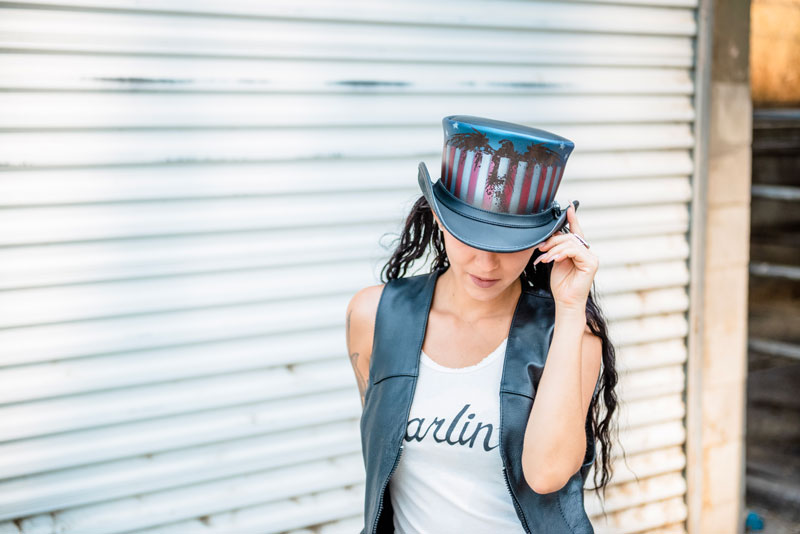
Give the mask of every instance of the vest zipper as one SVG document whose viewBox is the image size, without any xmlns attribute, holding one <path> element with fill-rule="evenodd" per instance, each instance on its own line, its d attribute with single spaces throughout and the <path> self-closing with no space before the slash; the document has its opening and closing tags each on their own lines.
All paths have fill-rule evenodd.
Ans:
<svg viewBox="0 0 800 534">
<path fill-rule="evenodd" d="M 518 516 L 526 533 L 528 534 L 532 534 L 520 505 L 513 493 L 510 484 L 506 467 L 507 464 L 505 456 L 503 453 L 502 425 L 503 417 L 503 397 L 501 391 L 499 402 L 500 417 L 499 434 L 499 447 L 502 464 L 502 469 L 504 478 L 508 492 L 511 497 L 517 511 Z"/>
<path fill-rule="evenodd" d="M 376 534 L 381 514 L 384 504 L 383 499 L 384 501 L 385 490 L 393 473 L 398 465 L 400 457 L 404 448 L 402 444 L 400 446 L 393 465 L 391 470 L 384 483 L 380 493 L 379 506 L 374 522 L 372 533 Z"/>
<path fill-rule="evenodd" d="M 380 493 L 379 506 L 373 525 L 372 534 L 376 534 L 382 510 L 384 505 L 383 501 L 386 487 L 387 487 L 391 477 L 397 467 L 399 460 L 404 448 L 403 442 L 405 438 L 407 430 L 407 422 L 410 414 L 417 383 L 417 376 L 414 376 L 411 387 L 411 396 L 408 403 L 403 425 L 403 429 L 397 454 L 393 465 L 388 476 L 387 476 Z"/>
<path fill-rule="evenodd" d="M 512 492 L 511 489 L 507 474 L 506 467 L 507 466 L 503 465 L 502 469 L 504 477 L 508 491 L 517 510 L 518 515 L 522 521 L 523 527 L 525 529 L 526 533 L 531 534 L 531 532 L 527 525 L 527 523 L 522 512 L 521 507 Z"/>
</svg>

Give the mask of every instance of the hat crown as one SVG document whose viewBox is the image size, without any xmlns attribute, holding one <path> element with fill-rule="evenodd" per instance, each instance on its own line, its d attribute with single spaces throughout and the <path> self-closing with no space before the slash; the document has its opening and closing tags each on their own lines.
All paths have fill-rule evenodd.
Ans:
<svg viewBox="0 0 800 534">
<path fill-rule="evenodd" d="M 499 213 L 522 214 L 536 214 L 548 209 L 556 195 L 567 160 L 574 148 L 574 143 L 568 139 L 544 130 L 518 124 L 469 115 L 452 115 L 443 118 L 444 144 L 440 179 L 444 187 L 460 200 L 475 207 Z"/>
</svg>

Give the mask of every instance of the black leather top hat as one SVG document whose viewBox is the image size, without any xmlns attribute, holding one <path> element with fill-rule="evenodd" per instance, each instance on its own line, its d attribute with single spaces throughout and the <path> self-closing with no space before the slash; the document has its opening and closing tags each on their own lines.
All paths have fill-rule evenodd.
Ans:
<svg viewBox="0 0 800 534">
<path fill-rule="evenodd" d="M 418 181 L 423 194 L 447 231 L 462 242 L 475 248 L 496 252 L 511 252 L 529 248 L 547 239 L 566 224 L 566 213 L 554 199 L 562 178 L 566 162 L 574 147 L 573 141 L 543 130 L 507 122 L 467 115 L 453 115 L 442 118 L 445 138 L 440 178 L 433 184 L 424 161 L 419 163 Z M 572 202 L 577 210 L 579 204 L 577 200 Z"/>
</svg>

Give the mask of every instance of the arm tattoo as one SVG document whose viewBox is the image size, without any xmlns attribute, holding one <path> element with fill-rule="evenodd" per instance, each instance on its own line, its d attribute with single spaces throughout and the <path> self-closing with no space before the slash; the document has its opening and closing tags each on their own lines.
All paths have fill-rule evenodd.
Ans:
<svg viewBox="0 0 800 534">
<path fill-rule="evenodd" d="M 350 352 L 350 319 L 352 311 L 347 314 L 346 332 L 347 344 L 350 359 L 355 375 L 361 398 L 362 407 L 364 407 L 366 386 L 366 379 L 362 374 L 358 366 L 358 361 L 360 356 L 358 352 Z"/>
</svg>

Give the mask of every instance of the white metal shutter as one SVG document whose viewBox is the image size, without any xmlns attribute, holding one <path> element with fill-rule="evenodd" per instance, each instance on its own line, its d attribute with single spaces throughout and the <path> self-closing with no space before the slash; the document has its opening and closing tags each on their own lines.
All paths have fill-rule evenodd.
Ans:
<svg viewBox="0 0 800 534">
<path fill-rule="evenodd" d="M 0 433 L 0 533 L 237 532 L 356 532 L 362 527 L 363 471 L 358 433 L 360 404 L 344 343 L 344 308 L 353 292 L 374 282 L 386 252 L 377 247 L 381 233 L 399 230 L 402 216 L 417 196 L 416 164 L 422 159 L 438 170 L 443 115 L 481 115 L 548 128 L 577 142 L 558 199 L 580 198 L 579 216 L 603 265 L 597 281 L 619 350 L 624 415 L 621 439 L 639 484 L 622 461 L 605 505 L 620 532 L 684 532 L 684 441 L 688 228 L 693 137 L 693 42 L 696 32 L 694 1 L 552 2 L 312 2 L 51 0 L 0 5 Z M 589 493 L 587 507 L 594 516 L 601 510 Z"/>
</svg>

